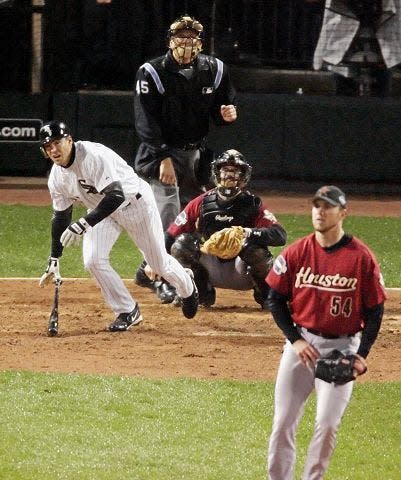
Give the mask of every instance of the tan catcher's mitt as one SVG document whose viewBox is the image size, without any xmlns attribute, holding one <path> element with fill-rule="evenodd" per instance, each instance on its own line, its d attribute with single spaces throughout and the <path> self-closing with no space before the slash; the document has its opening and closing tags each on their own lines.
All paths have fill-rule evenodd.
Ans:
<svg viewBox="0 0 401 480">
<path fill-rule="evenodd" d="M 240 226 L 234 226 L 229 228 L 225 228 L 211 235 L 209 239 L 201 246 L 201 251 L 206 254 L 213 255 L 225 260 L 233 259 L 238 255 L 242 248 L 244 239 L 246 236 L 246 230 Z"/>
</svg>

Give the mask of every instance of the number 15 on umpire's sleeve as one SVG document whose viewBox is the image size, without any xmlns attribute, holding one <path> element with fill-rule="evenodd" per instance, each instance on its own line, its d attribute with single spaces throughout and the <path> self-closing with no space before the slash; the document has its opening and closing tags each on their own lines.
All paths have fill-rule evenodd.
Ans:
<svg viewBox="0 0 401 480">
<path fill-rule="evenodd" d="M 137 95 L 150 93 L 149 92 L 149 88 L 148 83 L 146 80 L 137 80 L 136 85 L 136 91 Z"/>
</svg>

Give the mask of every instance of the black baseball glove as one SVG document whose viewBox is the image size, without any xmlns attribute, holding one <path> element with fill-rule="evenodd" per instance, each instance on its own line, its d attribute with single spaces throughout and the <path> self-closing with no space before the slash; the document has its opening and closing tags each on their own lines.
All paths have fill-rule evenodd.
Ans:
<svg viewBox="0 0 401 480">
<path fill-rule="evenodd" d="M 345 355 L 335 348 L 328 356 L 319 358 L 316 362 L 315 371 L 315 377 L 331 383 L 342 385 L 350 381 L 355 380 L 355 362 L 358 356 L 354 355 Z"/>
</svg>

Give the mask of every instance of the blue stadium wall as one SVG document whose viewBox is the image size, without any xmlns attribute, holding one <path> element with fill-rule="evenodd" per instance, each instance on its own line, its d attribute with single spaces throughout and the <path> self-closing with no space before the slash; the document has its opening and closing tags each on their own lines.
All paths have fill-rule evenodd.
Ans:
<svg viewBox="0 0 401 480">
<path fill-rule="evenodd" d="M 249 94 L 243 93 L 238 95 L 238 121 L 227 127 L 212 127 L 208 145 L 217 152 L 230 148 L 236 148 L 242 152 L 253 166 L 253 184 L 258 187 L 285 186 L 298 183 L 309 185 L 329 183 L 360 185 L 371 185 L 373 190 L 379 193 L 398 191 L 401 187 L 401 171 L 399 157 L 401 150 L 401 103 L 395 99 L 359 98 L 274 94 Z M 88 92 L 35 95 L 14 94 L 0 95 L 1 106 L 0 117 L 4 119 L 40 119 L 44 122 L 51 119 L 66 120 L 76 138 L 101 142 L 113 148 L 132 165 L 138 142 L 134 128 L 134 109 L 132 92 L 105 92 Z M 8 141 L 0 140 L 0 176 L 46 176 L 50 167 L 49 162 L 42 158 L 35 142 L 28 143 Z"/>
</svg>

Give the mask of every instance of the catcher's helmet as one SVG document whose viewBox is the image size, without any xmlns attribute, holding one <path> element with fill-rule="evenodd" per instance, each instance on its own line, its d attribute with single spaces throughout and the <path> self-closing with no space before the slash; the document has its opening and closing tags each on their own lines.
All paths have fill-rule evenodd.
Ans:
<svg viewBox="0 0 401 480">
<path fill-rule="evenodd" d="M 211 163 L 212 175 L 212 179 L 221 195 L 228 198 L 236 196 L 249 182 L 251 176 L 252 168 L 250 164 L 246 161 L 244 157 L 238 150 L 231 149 L 224 152 Z M 228 184 L 226 184 L 225 180 L 221 178 L 221 168 L 225 166 L 232 166 L 237 167 L 240 171 L 239 177 L 235 179 L 230 179 Z"/>
<path fill-rule="evenodd" d="M 40 149 L 45 158 L 49 158 L 45 150 L 44 145 L 54 140 L 57 140 L 70 135 L 68 128 L 65 123 L 56 121 L 52 121 L 42 126 L 39 133 L 40 141 Z"/>
</svg>

